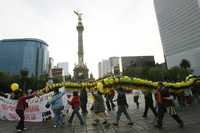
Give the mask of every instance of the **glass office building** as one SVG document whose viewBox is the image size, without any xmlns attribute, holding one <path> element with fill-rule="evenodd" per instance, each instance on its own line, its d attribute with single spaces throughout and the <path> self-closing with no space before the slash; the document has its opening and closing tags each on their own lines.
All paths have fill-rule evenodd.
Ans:
<svg viewBox="0 0 200 133">
<path fill-rule="evenodd" d="M 48 45 L 44 41 L 37 39 L 7 39 L 3 40 L 0 40 L 0 71 L 3 72 L 9 73 L 15 75 L 20 74 L 20 71 L 26 69 L 24 70 L 28 70 L 29 74 L 29 76 L 33 75 L 35 76 L 39 76 L 43 74 L 47 74 L 48 72 L 48 64 L 49 58 Z"/>
<path fill-rule="evenodd" d="M 179 66 L 180 63 L 182 59 L 186 59 L 190 62 L 191 66 L 191 67 L 194 71 L 194 73 L 200 75 L 200 61 L 199 63 L 200 55 L 200 5 L 199 7 L 200 0 L 154 0 L 154 4 L 158 22 L 163 49 L 168 68 L 170 68 L 174 66 Z"/>
</svg>

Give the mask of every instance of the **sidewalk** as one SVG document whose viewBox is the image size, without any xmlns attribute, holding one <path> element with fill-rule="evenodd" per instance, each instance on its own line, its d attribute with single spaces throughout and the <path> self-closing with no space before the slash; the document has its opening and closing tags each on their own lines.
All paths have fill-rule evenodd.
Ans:
<svg viewBox="0 0 200 133">
<path fill-rule="evenodd" d="M 142 116 L 144 108 L 143 101 L 141 97 L 140 100 L 140 109 L 136 109 L 136 105 L 133 102 L 132 96 L 128 95 L 129 108 L 129 112 L 131 117 L 135 123 L 136 124 L 132 126 L 128 126 L 125 117 L 122 115 L 120 123 L 118 127 L 112 125 L 108 128 L 106 128 L 102 125 L 94 126 L 92 126 L 93 119 L 93 116 L 91 112 L 85 117 L 84 118 L 86 121 L 86 125 L 81 127 L 78 120 L 75 116 L 75 119 L 72 125 L 70 125 L 66 122 L 65 126 L 60 128 L 53 128 L 51 122 L 45 123 L 25 123 L 26 127 L 28 127 L 27 131 L 24 132 L 29 133 L 199 133 L 200 131 L 200 105 L 194 105 L 191 107 L 187 107 L 183 112 L 179 113 L 181 117 L 184 121 L 185 123 L 185 127 L 181 129 L 182 128 L 179 128 L 177 123 L 167 114 L 165 115 L 164 122 L 164 126 L 162 130 L 161 130 L 154 128 L 154 117 L 151 111 L 149 110 L 148 118 L 143 118 Z M 16 132 L 15 128 L 16 124 L 16 122 L 3 121 L 0 120 L 0 133 L 14 133 Z M 109 117 L 109 122 L 112 123 L 116 118 L 116 111 L 112 111 L 108 113 Z M 67 118 L 69 117 L 68 115 Z"/>
</svg>

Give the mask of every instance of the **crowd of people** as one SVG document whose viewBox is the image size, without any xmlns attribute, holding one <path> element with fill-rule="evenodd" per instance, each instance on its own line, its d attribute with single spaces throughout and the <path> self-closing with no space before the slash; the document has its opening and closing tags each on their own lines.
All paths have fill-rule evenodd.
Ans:
<svg viewBox="0 0 200 133">
<path fill-rule="evenodd" d="M 144 100 L 145 106 L 144 112 L 141 116 L 145 118 L 148 117 L 148 111 L 150 108 L 155 117 L 156 121 L 155 127 L 161 129 L 163 126 L 163 119 L 166 112 L 178 123 L 181 128 L 184 127 L 184 122 L 177 113 L 177 109 L 183 110 L 187 106 L 191 106 L 194 102 L 199 103 L 200 101 L 199 97 L 200 95 L 199 91 L 195 86 L 185 89 L 179 93 L 172 93 L 171 88 L 164 87 L 164 86 L 160 81 L 159 86 L 156 90 L 151 90 L 149 89 L 135 92 L 133 97 L 133 101 L 136 105 L 137 110 L 140 104 L 139 102 L 141 91 L 144 96 Z M 128 112 L 128 107 L 129 107 L 126 96 L 126 91 L 122 86 L 118 86 L 118 87 L 112 90 L 107 94 L 103 94 L 99 91 L 95 91 L 91 93 L 94 99 L 93 103 L 90 109 L 94 116 L 94 121 L 92 125 L 96 126 L 100 123 L 108 127 L 109 127 L 111 123 L 108 120 L 107 112 L 111 111 L 115 111 L 115 108 L 117 108 L 116 114 L 116 118 L 112 124 L 118 127 L 121 115 L 124 114 L 128 120 L 127 125 L 134 125 L 132 117 Z M 78 91 L 74 91 L 71 100 L 68 100 L 68 104 L 71 105 L 72 111 L 68 121 L 69 124 L 73 123 L 74 116 L 76 115 L 80 121 L 80 125 L 85 125 L 85 122 L 83 118 L 84 115 L 87 115 L 88 111 L 87 107 L 88 101 L 88 92 L 86 88 L 81 89 L 83 90 Z M 62 98 L 66 92 L 64 91 L 60 93 L 59 88 L 55 89 L 52 97 L 45 106 L 47 108 L 51 108 L 54 114 L 54 127 L 59 127 L 64 125 L 65 123 L 63 114 L 63 110 L 67 103 L 63 103 Z M 24 118 L 25 120 L 24 113 L 25 109 L 29 107 L 26 100 L 38 95 L 35 93 L 30 93 L 27 95 L 20 93 L 18 96 L 18 101 L 16 109 L 16 112 L 20 119 L 16 128 L 19 133 L 27 128 L 24 125 Z"/>
</svg>

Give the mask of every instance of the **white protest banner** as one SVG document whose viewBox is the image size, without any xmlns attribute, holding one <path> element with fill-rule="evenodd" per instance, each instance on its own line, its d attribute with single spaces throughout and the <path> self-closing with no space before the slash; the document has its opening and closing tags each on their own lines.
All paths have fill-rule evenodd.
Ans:
<svg viewBox="0 0 200 133">
<path fill-rule="evenodd" d="M 52 118 L 53 116 L 53 114 L 51 108 L 47 109 L 45 106 L 48 101 L 48 98 L 52 96 L 53 94 L 53 92 L 50 92 L 50 93 L 43 95 L 39 97 L 35 97 L 28 100 L 28 107 L 25 111 L 25 121 L 34 122 L 40 122 L 46 119 L 47 116 L 51 115 Z M 19 120 L 19 118 L 15 111 L 17 102 L 17 100 L 7 99 L 9 98 L 0 97 L 0 119 L 4 120 L 8 120 L 12 121 Z M 67 104 L 67 96 L 66 93 L 63 97 L 63 102 L 65 107 Z"/>
</svg>

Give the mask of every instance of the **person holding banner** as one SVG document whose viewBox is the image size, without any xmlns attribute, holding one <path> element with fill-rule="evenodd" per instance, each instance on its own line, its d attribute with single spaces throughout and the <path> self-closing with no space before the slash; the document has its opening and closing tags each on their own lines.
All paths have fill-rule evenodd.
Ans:
<svg viewBox="0 0 200 133">
<path fill-rule="evenodd" d="M 17 92 L 18 96 L 18 100 L 16 108 L 16 112 L 17 114 L 20 118 L 20 119 L 16 127 L 18 133 L 19 132 L 23 132 L 21 131 L 28 129 L 24 127 L 24 118 L 25 120 L 24 112 L 27 107 L 28 109 L 28 102 L 27 104 L 26 100 L 35 97 L 33 96 L 37 96 L 36 93 L 33 93 L 28 96 L 22 94 L 24 93 L 20 91 Z"/>
<path fill-rule="evenodd" d="M 55 128 L 59 126 L 62 126 L 64 124 L 64 120 L 63 116 L 62 111 L 64 108 L 64 103 L 63 105 L 62 97 L 64 96 L 65 92 L 61 92 L 60 93 L 59 88 L 55 88 L 54 92 L 54 96 L 53 94 L 51 101 L 47 102 L 46 106 L 47 108 L 50 107 L 51 104 L 51 109 L 53 110 L 54 116 L 54 126 L 52 127 L 56 127 Z"/>
</svg>

